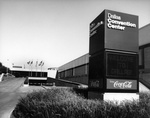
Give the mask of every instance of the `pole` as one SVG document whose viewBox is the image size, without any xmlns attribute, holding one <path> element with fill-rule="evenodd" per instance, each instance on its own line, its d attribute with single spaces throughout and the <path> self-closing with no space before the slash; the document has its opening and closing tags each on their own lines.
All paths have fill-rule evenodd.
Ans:
<svg viewBox="0 0 150 118">
<path fill-rule="evenodd" d="M 30 63 L 29 65 L 29 78 L 30 76 Z"/>
<path fill-rule="evenodd" d="M 37 76 L 37 65 L 36 67 L 36 78 Z"/>
<path fill-rule="evenodd" d="M 36 62 L 36 78 L 37 76 L 37 71 L 38 59 Z"/>
<path fill-rule="evenodd" d="M 32 76 L 32 66 L 30 64 L 31 68 L 31 78 Z"/>
<path fill-rule="evenodd" d="M 36 67 L 36 78 L 37 76 L 37 65 Z"/>
<path fill-rule="evenodd" d="M 28 75 L 30 78 L 30 61 L 26 63 L 29 65 L 29 75 Z"/>
<path fill-rule="evenodd" d="M 42 64 L 41 66 L 41 78 L 42 76 Z"/>
<path fill-rule="evenodd" d="M 8 67 L 7 68 L 7 78 L 8 76 Z M 7 59 L 7 63 L 9 60 L 10 59 Z M 6 65 L 8 66 L 8 64 Z"/>
<path fill-rule="evenodd" d="M 33 62 L 32 60 L 30 64 L 31 68 L 31 78 L 32 76 L 32 66 Z"/>
</svg>

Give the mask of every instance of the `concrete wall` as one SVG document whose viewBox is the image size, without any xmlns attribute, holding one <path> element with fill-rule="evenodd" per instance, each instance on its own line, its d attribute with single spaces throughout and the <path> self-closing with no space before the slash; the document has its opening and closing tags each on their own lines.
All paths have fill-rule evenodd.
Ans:
<svg viewBox="0 0 150 118">
<path fill-rule="evenodd" d="M 139 29 L 139 46 L 140 46 L 150 43 L 150 24 L 147 25 Z"/>
</svg>

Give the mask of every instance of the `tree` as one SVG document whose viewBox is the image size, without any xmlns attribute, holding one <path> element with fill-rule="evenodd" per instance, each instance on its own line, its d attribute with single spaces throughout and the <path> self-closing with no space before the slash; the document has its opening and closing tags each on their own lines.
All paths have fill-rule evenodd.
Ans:
<svg viewBox="0 0 150 118">
<path fill-rule="evenodd" d="M 10 69 L 7 67 L 3 66 L 3 65 L 0 61 L 0 74 L 3 73 L 7 73 L 7 71 L 10 72 Z"/>
<path fill-rule="evenodd" d="M 2 67 L 3 66 L 1 62 L 0 63 L 0 67 Z"/>
</svg>

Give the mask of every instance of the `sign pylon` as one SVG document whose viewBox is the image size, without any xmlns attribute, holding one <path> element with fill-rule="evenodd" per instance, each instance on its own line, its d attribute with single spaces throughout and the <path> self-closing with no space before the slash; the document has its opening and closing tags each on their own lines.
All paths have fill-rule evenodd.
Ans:
<svg viewBox="0 0 150 118">
<path fill-rule="evenodd" d="M 91 98 L 95 95 L 95 96 L 99 96 L 101 99 L 105 99 L 107 94 L 107 97 L 109 93 L 113 94 L 120 93 L 134 93 L 134 94 L 139 92 L 139 87 L 138 66 L 138 46 L 139 48 L 138 39 L 138 16 L 109 10 L 104 10 L 103 12 L 90 23 L 90 35 L 89 56 L 90 54 L 89 61 L 89 84 L 88 82 L 89 88 L 88 97 Z"/>
</svg>

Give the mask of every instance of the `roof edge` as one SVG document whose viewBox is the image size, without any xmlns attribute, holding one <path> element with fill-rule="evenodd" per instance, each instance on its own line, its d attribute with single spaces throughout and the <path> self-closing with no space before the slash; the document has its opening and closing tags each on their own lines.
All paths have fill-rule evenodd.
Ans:
<svg viewBox="0 0 150 118">
<path fill-rule="evenodd" d="M 138 29 L 140 30 L 150 25 L 150 23 L 146 25 L 145 25 Z"/>
</svg>

